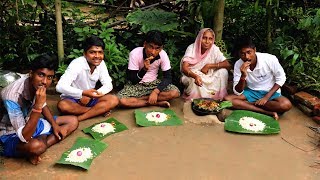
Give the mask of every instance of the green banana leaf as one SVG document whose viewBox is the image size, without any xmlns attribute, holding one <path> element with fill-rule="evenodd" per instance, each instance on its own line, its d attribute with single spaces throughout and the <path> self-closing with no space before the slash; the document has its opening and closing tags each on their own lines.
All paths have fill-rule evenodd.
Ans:
<svg viewBox="0 0 320 180">
<path fill-rule="evenodd" d="M 221 102 L 220 103 L 220 104 L 218 108 L 219 111 L 226 108 L 234 106 L 232 104 L 232 102 L 228 101 L 223 101 Z"/>
<path fill-rule="evenodd" d="M 162 111 L 155 111 L 143 112 L 139 110 L 135 110 L 135 114 L 136 124 L 147 127 L 150 126 L 171 126 L 182 125 L 183 123 L 181 119 L 177 116 L 173 110 L 169 109 L 166 109 Z M 160 123 L 158 123 L 150 121 L 146 118 L 146 114 L 150 113 L 148 112 L 160 112 L 164 113 L 170 117 L 165 121 Z"/>
<path fill-rule="evenodd" d="M 258 113 L 250 111 L 244 110 L 234 110 L 225 120 L 224 129 L 227 131 L 240 133 L 257 134 L 276 134 L 280 132 L 280 127 L 278 121 L 273 118 L 273 117 Z M 261 121 L 265 124 L 265 128 L 261 131 L 254 131 L 242 128 L 242 127 L 239 123 L 239 119 L 243 117 L 252 117 Z"/>
<path fill-rule="evenodd" d="M 92 162 L 95 157 L 96 157 L 103 151 L 108 147 L 108 144 L 101 142 L 96 140 L 79 137 L 76 141 L 74 145 L 67 151 L 63 153 L 61 157 L 56 163 L 59 164 L 64 164 L 76 166 L 80 167 L 87 170 L 89 169 Z M 85 153 L 78 153 L 79 151 L 84 152 L 83 149 L 83 148 L 87 149 L 89 148 L 91 152 L 91 156 L 88 158 L 83 158 L 81 162 L 77 162 L 71 161 L 68 160 L 68 156 L 73 152 L 77 152 L 77 156 L 79 154 L 79 156 L 85 157 Z"/>
<path fill-rule="evenodd" d="M 101 140 L 112 134 L 120 132 L 128 129 L 125 125 L 121 123 L 114 118 L 110 118 L 107 120 L 99 123 L 93 124 L 93 125 L 82 130 L 85 133 L 90 134 L 93 138 L 97 140 Z M 93 127 L 97 125 L 101 124 L 104 123 L 109 123 L 114 125 L 115 131 L 104 135 L 104 134 L 97 132 L 92 130 Z"/>
</svg>

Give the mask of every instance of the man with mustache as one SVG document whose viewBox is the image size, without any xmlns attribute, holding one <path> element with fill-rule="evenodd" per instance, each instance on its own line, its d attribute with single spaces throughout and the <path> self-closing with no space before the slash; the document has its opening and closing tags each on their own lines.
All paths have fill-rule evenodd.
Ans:
<svg viewBox="0 0 320 180">
<path fill-rule="evenodd" d="M 108 93 L 113 89 L 112 80 L 108 72 L 104 59 L 104 52 L 105 44 L 98 36 L 90 36 L 83 43 L 84 52 L 82 56 L 73 60 L 68 67 L 56 86 L 56 90 L 61 93 L 61 99 L 58 103 L 58 108 L 62 114 L 72 114 L 77 116 L 79 122 L 99 115 L 108 115 L 111 109 L 115 108 L 119 102 L 118 98 L 114 95 Z M 96 85 L 99 80 L 102 85 L 99 89 L 95 89 Z"/>
<path fill-rule="evenodd" d="M 235 46 L 239 53 L 240 59 L 235 63 L 234 67 L 233 90 L 235 95 L 229 95 L 224 98 L 227 100 L 232 101 L 233 108 L 253 111 L 272 116 L 276 119 L 278 119 L 278 113 L 283 113 L 291 109 L 292 105 L 290 101 L 285 97 L 281 95 L 280 87 L 285 83 L 286 79 L 285 73 L 277 58 L 272 54 L 256 52 L 256 48 L 250 37 L 243 36 L 237 40 L 238 45 Z"/>
<path fill-rule="evenodd" d="M 176 98 L 180 96 L 180 92 L 178 88 L 172 84 L 171 69 L 170 61 L 167 53 L 163 50 L 164 42 L 164 36 L 160 31 L 154 30 L 153 31 L 149 31 L 146 35 L 143 47 L 138 47 L 132 50 L 129 55 L 129 61 L 127 73 L 128 82 L 121 91 L 117 94 L 120 99 L 120 107 L 133 108 L 148 106 L 153 106 L 170 107 L 169 100 Z M 162 74 L 162 80 L 158 79 L 158 72 L 161 68 Z"/>
<path fill-rule="evenodd" d="M 78 122 L 76 116 L 53 116 L 50 111 L 46 103 L 46 90 L 51 84 L 54 77 L 54 70 L 56 69 L 58 60 L 47 55 L 42 55 L 33 60 L 31 66 L 29 75 L 22 76 L 22 77 L 6 87 L 2 90 L 1 95 L 5 109 L 5 113 L 1 108 L 0 135 L 0 143 L 3 147 L 2 155 L 9 157 L 27 157 L 32 164 L 38 164 L 41 160 L 40 155 L 44 153 L 50 146 L 57 143 L 73 132 L 78 126 Z"/>
</svg>

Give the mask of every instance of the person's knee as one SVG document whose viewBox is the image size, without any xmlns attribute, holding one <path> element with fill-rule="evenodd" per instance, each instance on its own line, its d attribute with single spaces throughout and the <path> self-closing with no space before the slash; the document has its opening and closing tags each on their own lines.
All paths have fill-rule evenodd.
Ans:
<svg viewBox="0 0 320 180">
<path fill-rule="evenodd" d="M 116 107 L 119 103 L 120 102 L 118 97 L 114 95 L 110 95 L 108 98 L 109 104 L 110 104 L 112 108 Z"/>
<path fill-rule="evenodd" d="M 289 100 L 285 100 L 287 101 L 283 101 L 280 105 L 282 113 L 283 112 L 285 112 L 291 109 L 292 108 L 292 104 Z"/>
<path fill-rule="evenodd" d="M 233 100 L 233 96 L 232 95 L 228 95 L 224 97 L 224 100 L 228 101 L 232 101 Z"/>
<path fill-rule="evenodd" d="M 180 96 L 180 91 L 176 90 L 173 90 L 171 93 L 171 98 L 173 98 L 171 99 L 176 98 Z"/>
<path fill-rule="evenodd" d="M 69 128 L 71 132 L 77 129 L 79 125 L 79 122 L 76 116 L 70 116 L 70 118 L 68 124 Z"/>
<path fill-rule="evenodd" d="M 65 113 L 67 112 L 68 103 L 67 102 L 62 100 L 63 101 L 59 101 L 57 105 L 57 107 L 60 112 Z"/>
<path fill-rule="evenodd" d="M 45 143 L 41 140 L 37 139 L 33 139 L 28 143 L 30 143 L 29 146 L 29 153 L 36 155 L 40 155 L 46 151 L 47 147 Z"/>
</svg>

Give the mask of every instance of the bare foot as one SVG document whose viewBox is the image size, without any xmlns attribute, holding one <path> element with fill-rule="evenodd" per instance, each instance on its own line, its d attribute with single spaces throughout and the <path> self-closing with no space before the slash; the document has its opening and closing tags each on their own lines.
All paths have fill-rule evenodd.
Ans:
<svg viewBox="0 0 320 180">
<path fill-rule="evenodd" d="M 112 110 L 108 111 L 102 115 L 105 117 L 109 117 L 111 115 L 111 111 Z"/>
<path fill-rule="evenodd" d="M 276 113 L 278 112 L 273 112 L 273 116 L 275 120 L 278 120 L 279 118 L 278 114 Z"/>
<path fill-rule="evenodd" d="M 164 107 L 169 108 L 170 107 L 170 103 L 167 101 L 159 101 L 159 103 L 158 101 L 156 105 L 161 106 L 159 107 Z"/>
<path fill-rule="evenodd" d="M 33 156 L 29 158 L 29 161 L 34 165 L 36 165 L 40 163 L 41 159 L 41 157 L 39 156 Z"/>
</svg>

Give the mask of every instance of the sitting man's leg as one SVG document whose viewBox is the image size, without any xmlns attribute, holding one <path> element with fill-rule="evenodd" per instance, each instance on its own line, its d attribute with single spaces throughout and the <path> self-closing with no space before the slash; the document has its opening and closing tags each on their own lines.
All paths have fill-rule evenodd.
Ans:
<svg viewBox="0 0 320 180">
<path fill-rule="evenodd" d="M 71 98 L 66 98 L 61 100 L 60 100 L 57 105 L 58 109 L 62 114 L 66 114 L 79 115 L 83 114 L 91 109 L 91 107 L 85 106 L 80 104 L 79 101 L 79 100 Z"/>
<path fill-rule="evenodd" d="M 116 95 L 107 94 L 99 98 L 91 100 L 88 104 L 84 105 L 79 104 L 79 101 L 71 98 L 67 98 L 62 100 L 58 102 L 58 108 L 61 113 L 65 114 L 69 114 L 78 115 L 78 120 L 81 121 L 100 115 L 104 114 L 108 112 L 119 104 L 119 100 Z"/>
<path fill-rule="evenodd" d="M 119 100 L 117 96 L 109 94 L 107 94 L 103 96 L 99 98 L 98 97 L 97 103 L 90 108 L 89 110 L 82 114 L 78 116 L 78 120 L 81 121 L 94 117 L 99 115 L 103 115 L 108 112 L 114 108 L 119 104 Z"/>
<path fill-rule="evenodd" d="M 6 141 L 4 143 L 4 155 L 10 157 L 27 157 L 32 164 L 39 164 L 41 160 L 40 155 L 42 154 L 51 146 L 62 140 L 69 135 L 75 130 L 76 130 L 78 126 L 78 122 L 76 116 L 59 116 L 56 120 L 57 124 L 60 126 L 61 130 L 59 135 L 61 139 L 54 135 L 52 128 L 49 132 L 44 133 L 39 129 L 39 122 L 38 124 L 37 129 L 32 138 L 28 143 L 21 142 L 19 138 L 16 134 L 7 135 Z"/>
<path fill-rule="evenodd" d="M 270 111 L 274 111 L 279 113 L 283 113 L 291 109 L 292 108 L 292 104 L 291 104 L 290 100 L 283 96 L 281 96 L 279 97 L 267 102 L 266 103 L 263 107 L 265 109 Z"/>
<path fill-rule="evenodd" d="M 268 115 L 273 117 L 277 120 L 279 118 L 277 112 L 275 111 L 266 110 L 262 108 L 257 106 L 253 103 L 248 102 L 246 98 L 243 94 L 239 95 L 227 95 L 224 100 L 231 101 L 234 109 L 236 109 L 247 110 L 256 112 Z"/>
</svg>

